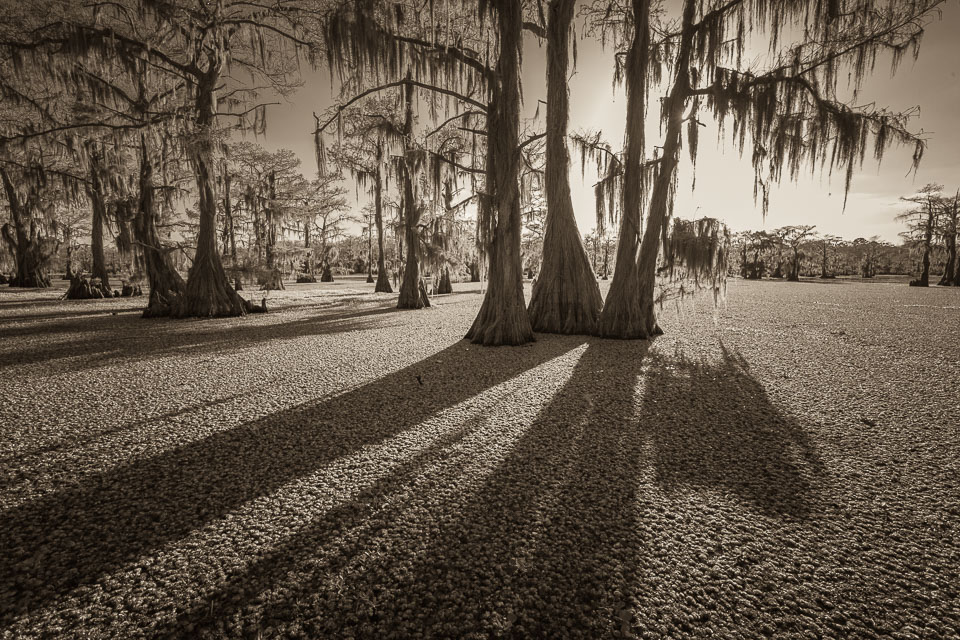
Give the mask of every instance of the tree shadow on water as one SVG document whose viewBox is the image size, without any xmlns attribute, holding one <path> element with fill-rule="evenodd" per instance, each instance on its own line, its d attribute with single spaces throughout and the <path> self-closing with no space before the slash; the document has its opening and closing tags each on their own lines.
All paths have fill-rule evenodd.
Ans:
<svg viewBox="0 0 960 640">
<path fill-rule="evenodd" d="M 363 562 L 342 572 L 337 592 L 316 596 L 329 572 L 275 592 L 262 605 L 281 634 L 286 620 L 321 620 L 309 631 L 331 637 L 423 634 L 428 637 L 608 637 L 621 633 L 630 637 L 632 619 L 664 624 L 636 610 L 636 584 L 668 590 L 649 595 L 661 602 L 680 602 L 686 596 L 656 578 L 655 571 L 670 571 L 675 547 L 662 548 L 663 538 L 681 537 L 690 523 L 674 522 L 672 491 L 705 488 L 731 493 L 769 514 L 787 517 L 806 514 L 819 459 L 799 426 L 776 409 L 741 359 L 725 351 L 719 365 L 646 355 L 650 343 L 592 340 L 567 381 L 535 418 L 507 447 L 506 456 L 478 481 L 467 470 L 446 479 L 452 489 L 438 497 L 420 496 L 415 517 L 420 535 L 411 536 L 398 509 L 382 526 L 396 526 Z M 359 553 L 367 543 L 360 541 L 350 552 Z"/>
<path fill-rule="evenodd" d="M 81 434 L 67 432 L 63 437 L 28 449 L 22 449 L 9 453 L 0 453 L 0 492 L 22 481 L 21 475 L 25 469 L 35 476 L 36 465 L 42 465 L 49 459 L 71 451 L 81 451 L 103 439 L 151 425 L 164 423 L 185 415 L 211 409 L 243 397 L 252 392 L 253 386 L 240 392 L 206 400 L 159 414 L 111 427 L 98 429 L 89 428 Z"/>
<path fill-rule="evenodd" d="M 96 582 L 103 575 L 189 533 L 256 498 L 272 494 L 285 484 L 322 468 L 327 463 L 414 427 L 429 417 L 562 354 L 578 345 L 577 339 L 547 337 L 531 347 L 510 350 L 480 349 L 463 340 L 424 360 L 335 397 L 308 402 L 225 431 L 220 431 L 146 459 L 130 460 L 108 470 L 79 477 L 74 484 L 0 513 L 0 574 L 15 587 L 0 594 L 0 621 L 43 607 L 73 588 Z"/>
<path fill-rule="evenodd" d="M 176 634 L 184 628 L 207 631 L 215 635 L 236 633 L 238 624 L 251 636 L 274 625 L 298 621 L 303 622 L 316 615 L 316 611 L 304 612 L 304 608 L 324 599 L 325 584 L 335 580 L 336 575 L 347 568 L 357 552 L 368 545 L 388 524 L 393 511 L 389 505 L 397 499 L 397 493 L 431 465 L 442 462 L 449 450 L 485 424 L 483 416 L 475 416 L 442 435 L 433 442 L 395 466 L 386 474 L 336 506 L 309 519 L 307 525 L 246 565 L 242 571 L 230 577 L 202 599 L 191 603 L 160 631 L 164 634 Z M 290 580 L 296 575 L 294 591 L 279 599 L 264 596 Z M 324 625 L 306 623 L 307 631 L 314 637 L 323 637 Z M 267 606 L 256 611 L 258 600 Z"/>
<path fill-rule="evenodd" d="M 154 319 L 147 321 L 129 314 L 121 316 L 102 315 L 40 322 L 25 326 L 4 326 L 0 321 L 0 340 L 13 347 L 0 355 L 0 370 L 9 367 L 50 362 L 69 358 L 74 359 L 66 369 L 83 370 L 119 363 L 172 355 L 224 354 L 268 342 L 297 339 L 305 337 L 387 328 L 396 308 L 379 306 L 359 309 L 336 309 L 303 319 L 281 322 L 280 315 L 268 317 L 269 322 L 262 323 L 224 319 L 200 320 Z M 28 337 L 60 334 L 71 338 L 41 348 L 31 343 L 21 348 L 17 341 Z"/>
<path fill-rule="evenodd" d="M 649 343 L 592 340 L 565 384 L 513 442 L 505 441 L 506 455 L 486 476 L 475 478 L 461 475 L 446 479 L 451 489 L 438 498 L 423 496 L 416 515 L 426 533 L 412 538 L 403 529 L 394 533 L 394 543 L 345 576 L 343 587 L 321 613 L 325 626 L 316 630 L 330 637 L 378 637 L 392 633 L 404 637 L 419 632 L 428 637 L 566 637 L 576 633 L 599 638 L 608 628 L 608 622 L 592 614 L 599 607 L 613 607 L 611 583 L 627 549 L 619 544 L 631 520 L 649 439 L 637 429 L 637 382 Z M 311 614 L 297 608 L 317 587 L 315 583 L 295 587 L 281 598 L 267 603 L 266 610 L 305 617 Z"/>
<path fill-rule="evenodd" d="M 656 478 L 666 490 L 707 488 L 746 502 L 767 515 L 803 518 L 809 515 L 811 503 L 817 498 L 813 487 L 824 468 L 815 447 L 799 422 L 776 407 L 759 381 L 750 374 L 748 362 L 722 345 L 720 362 L 698 362 L 682 357 L 652 359 L 650 377 L 644 400 L 644 422 L 653 433 L 656 455 Z"/>
<path fill-rule="evenodd" d="M 542 519 L 526 558 L 517 562 L 521 569 L 505 585 L 512 594 L 512 606 L 501 634 L 510 637 L 609 637 L 619 625 L 617 614 L 625 606 L 624 595 L 617 589 L 625 573 L 630 571 L 638 535 L 643 539 L 643 531 L 636 526 L 639 506 L 644 500 L 642 487 L 650 462 L 650 437 L 640 426 L 640 390 L 646 374 L 650 342 L 629 342 L 598 340 L 589 345 L 560 395 L 538 418 L 538 425 L 556 424 L 577 434 L 564 459 L 565 469 L 549 515 Z"/>
</svg>

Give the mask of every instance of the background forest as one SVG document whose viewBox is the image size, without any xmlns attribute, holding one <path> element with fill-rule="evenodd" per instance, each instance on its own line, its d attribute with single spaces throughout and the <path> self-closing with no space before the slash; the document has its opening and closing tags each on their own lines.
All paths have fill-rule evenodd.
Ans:
<svg viewBox="0 0 960 640">
<path fill-rule="evenodd" d="M 272 0 L 266 3 L 132 0 L 79 7 L 67 2 L 11 3 L 3 23 L 0 170 L 5 192 L 3 278 L 15 286 L 47 286 L 51 272 L 70 280 L 67 298 L 114 296 L 113 278 L 126 296 L 149 290 L 146 316 L 230 316 L 267 309 L 237 291 L 282 289 L 285 279 L 306 283 L 365 273 L 377 292 L 399 291 L 398 308 L 428 307 L 430 294 L 450 292 L 452 281 L 486 279 L 485 302 L 468 337 L 483 344 L 522 344 L 538 331 L 639 338 L 657 335 L 656 305 L 698 287 L 720 292 L 727 273 L 750 278 L 917 273 L 916 284 L 926 286 L 933 268 L 944 285 L 956 281 L 957 202 L 932 183 L 911 197 L 904 245 L 892 248 L 875 237 L 847 242 L 804 225 L 732 235 L 721 221 L 674 209 L 678 190 L 695 184 L 700 131 L 708 119 L 733 135 L 735 151 L 752 158 L 754 199 L 767 212 L 775 186 L 806 171 L 843 180 L 845 193 L 869 154 L 879 162 L 890 148 L 907 147 L 918 170 L 930 136 L 910 128 L 916 110 L 894 111 L 859 98 L 878 61 L 896 71 L 905 55 L 916 58 L 924 28 L 940 14 L 937 0 L 861 1 L 849 12 L 832 3 L 744 0 L 725 3 L 598 0 L 578 5 L 572 0 L 513 2 L 326 0 Z M 576 67 L 578 38 L 600 40 L 612 53 L 614 83 L 628 99 L 622 148 L 615 148 L 593 127 L 570 130 L 569 77 Z M 316 166 L 307 168 L 290 149 L 268 150 L 252 140 L 265 133 L 271 106 L 295 93 L 309 69 L 327 70 L 337 97 L 312 115 Z M 584 175 L 595 170 L 596 226 L 585 235 L 578 227 L 570 186 L 571 154 Z M 545 99 L 524 106 L 521 84 L 524 38 L 546 48 Z M 522 291 L 523 280 L 535 280 L 528 306 Z M 596 278 L 613 278 L 605 301 Z"/>
</svg>

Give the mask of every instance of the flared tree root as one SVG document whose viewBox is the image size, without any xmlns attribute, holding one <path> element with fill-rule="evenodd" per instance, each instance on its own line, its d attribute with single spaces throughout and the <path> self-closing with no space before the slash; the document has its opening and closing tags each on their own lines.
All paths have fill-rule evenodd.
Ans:
<svg viewBox="0 0 960 640">
<path fill-rule="evenodd" d="M 440 277 L 436 292 L 438 294 L 451 294 L 453 291 L 448 268 L 445 268 Z"/>
<path fill-rule="evenodd" d="M 120 292 L 116 292 L 103 284 L 100 278 L 77 275 L 73 275 L 70 280 L 70 284 L 64 296 L 65 299 L 72 300 L 101 299 L 107 298 L 120 297 Z"/>
</svg>

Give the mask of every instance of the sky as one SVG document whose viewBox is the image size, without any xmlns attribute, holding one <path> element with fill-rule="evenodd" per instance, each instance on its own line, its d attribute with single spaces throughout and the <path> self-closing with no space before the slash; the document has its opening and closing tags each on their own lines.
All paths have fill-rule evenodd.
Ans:
<svg viewBox="0 0 960 640">
<path fill-rule="evenodd" d="M 896 243 L 904 226 L 894 216 L 908 207 L 898 198 L 910 195 L 929 182 L 942 183 L 951 194 L 960 186 L 960 31 L 960 2 L 949 0 L 942 9 L 942 18 L 928 24 L 917 61 L 906 55 L 895 77 L 890 75 L 888 60 L 880 58 L 874 73 L 864 82 L 859 101 L 900 111 L 919 106 L 919 114 L 909 123 L 913 131 L 922 131 L 930 141 L 917 175 L 910 171 L 912 149 L 891 147 L 880 166 L 870 158 L 855 172 L 845 210 L 843 171 L 831 177 L 806 173 L 795 183 L 786 182 L 772 189 L 767 216 L 753 200 L 753 172 L 748 153 L 743 159 L 725 139 L 718 140 L 718 126 L 709 118 L 703 120 L 696 169 L 696 190 L 691 191 L 695 171 L 685 153 L 679 169 L 675 216 L 687 218 L 710 216 L 723 220 L 732 230 L 771 229 L 786 225 L 813 224 L 818 231 L 848 238 L 877 236 Z M 570 130 L 599 130 L 616 150 L 622 146 L 626 99 L 622 90 L 613 89 L 613 50 L 591 39 L 578 39 L 578 62 L 570 81 Z M 258 141 L 268 149 L 290 148 L 301 158 L 303 172 L 310 176 L 316 168 L 312 135 L 314 110 L 319 113 L 333 103 L 330 76 L 323 70 L 305 74 L 304 85 L 284 103 L 268 108 L 268 133 Z M 546 46 L 531 34 L 525 35 L 523 67 L 524 112 L 532 116 L 539 100 L 546 98 L 545 71 Z M 589 167 L 582 177 L 579 159 L 571 148 L 571 188 L 580 231 L 585 234 L 596 225 L 593 187 L 597 175 Z M 648 144 L 659 144 L 655 126 L 658 116 L 653 90 L 649 115 Z M 357 211 L 366 201 L 361 193 Z"/>
</svg>

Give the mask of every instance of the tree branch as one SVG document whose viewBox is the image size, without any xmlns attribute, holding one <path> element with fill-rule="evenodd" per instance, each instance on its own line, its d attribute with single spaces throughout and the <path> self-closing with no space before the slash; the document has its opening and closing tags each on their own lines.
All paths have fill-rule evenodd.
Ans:
<svg viewBox="0 0 960 640">
<path fill-rule="evenodd" d="M 496 82 L 496 76 L 495 71 L 476 58 L 469 55 L 466 50 L 456 47 L 449 46 L 431 42 L 426 40 L 395 34 L 386 31 L 382 31 L 385 35 L 398 41 L 420 47 L 429 49 L 434 52 L 441 53 L 449 56 L 455 60 L 472 68 L 483 76 L 488 82 Z"/>
<path fill-rule="evenodd" d="M 743 2 L 745 0 L 729 0 L 729 1 L 704 15 L 699 21 L 691 25 L 691 30 L 696 31 L 702 28 L 712 20 L 720 18 L 720 16 Z"/>
<path fill-rule="evenodd" d="M 546 29 L 541 25 L 533 22 L 527 21 L 522 22 L 522 28 L 533 33 L 538 37 L 542 39 L 546 39 L 547 37 Z"/>
<path fill-rule="evenodd" d="M 366 90 L 354 96 L 346 102 L 338 106 L 332 116 L 320 126 L 318 116 L 314 112 L 314 117 L 317 122 L 317 127 L 313 133 L 317 134 L 325 130 L 346 108 L 367 96 L 384 90 L 409 84 L 427 90 L 451 96 L 486 112 L 487 108 L 483 103 L 448 89 L 431 85 L 414 80 L 405 79 L 383 84 Z"/>
<path fill-rule="evenodd" d="M 448 124 L 454 120 L 472 115 L 480 115 L 487 116 L 484 112 L 468 110 L 454 115 L 447 119 L 432 131 L 428 132 L 425 136 L 425 139 L 439 132 Z"/>
<path fill-rule="evenodd" d="M 528 138 L 518 146 L 519 150 L 524 148 L 531 143 L 543 138 L 546 136 L 546 131 L 532 136 Z"/>
<path fill-rule="evenodd" d="M 481 174 L 486 174 L 485 170 L 466 166 L 458 163 L 457 162 L 438 153 L 428 149 L 426 151 L 435 157 L 458 169 L 468 173 Z"/>
</svg>

